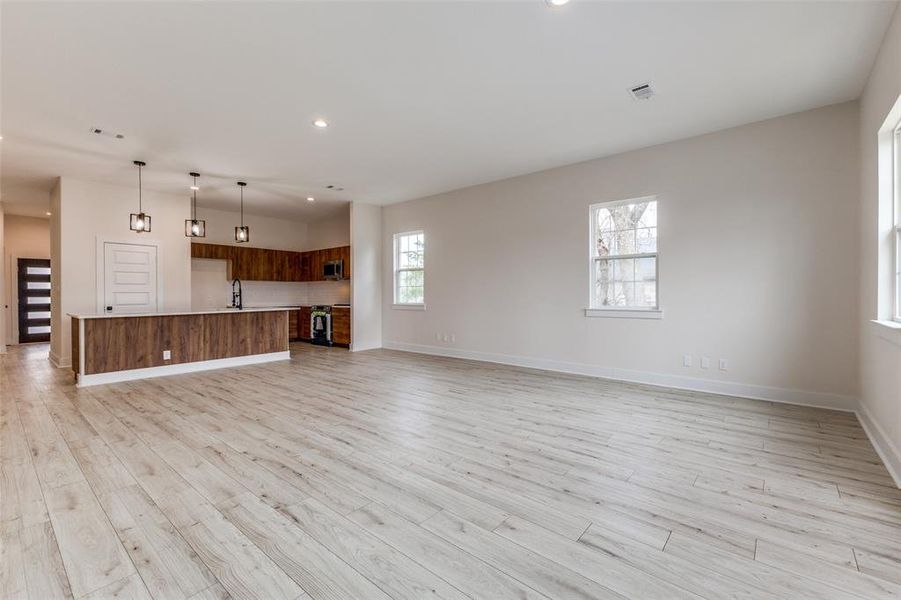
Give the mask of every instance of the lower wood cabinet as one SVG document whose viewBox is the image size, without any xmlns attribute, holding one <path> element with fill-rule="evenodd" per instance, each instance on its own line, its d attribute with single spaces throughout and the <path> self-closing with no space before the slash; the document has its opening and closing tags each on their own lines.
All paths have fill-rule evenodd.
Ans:
<svg viewBox="0 0 901 600">
<path fill-rule="evenodd" d="M 288 318 L 288 322 L 289 340 L 295 340 L 299 338 L 299 326 L 300 310 L 293 310 L 289 311 Z"/>
<path fill-rule="evenodd" d="M 332 339 L 334 344 L 349 345 L 351 342 L 351 330 L 350 307 L 337 307 L 333 306 L 331 311 L 332 321 Z"/>
<path fill-rule="evenodd" d="M 312 338 L 311 327 L 311 307 L 306 306 L 297 311 L 299 315 L 299 339 L 308 340 Z"/>
</svg>

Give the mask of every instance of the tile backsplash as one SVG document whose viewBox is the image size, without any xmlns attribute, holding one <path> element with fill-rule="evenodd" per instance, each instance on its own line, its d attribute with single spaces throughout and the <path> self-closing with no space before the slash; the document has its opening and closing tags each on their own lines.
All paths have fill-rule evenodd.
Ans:
<svg viewBox="0 0 901 600">
<path fill-rule="evenodd" d="M 341 281 L 331 281 L 311 282 L 300 284 L 308 287 L 307 296 L 307 302 L 303 303 L 328 305 L 335 304 L 348 304 L 350 301 L 350 281 L 343 280 Z"/>
</svg>

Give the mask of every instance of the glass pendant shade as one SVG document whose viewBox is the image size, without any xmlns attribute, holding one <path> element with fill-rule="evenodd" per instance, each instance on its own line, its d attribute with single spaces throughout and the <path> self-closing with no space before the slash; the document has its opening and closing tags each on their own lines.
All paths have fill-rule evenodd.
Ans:
<svg viewBox="0 0 901 600">
<path fill-rule="evenodd" d="M 142 211 L 142 169 L 147 163 L 138 160 L 132 162 L 138 167 L 139 183 L 139 213 L 130 213 L 130 230 L 140 233 L 151 231 L 151 217 Z"/>
<path fill-rule="evenodd" d="M 151 232 L 151 216 L 142 212 L 140 213 L 134 213 L 130 214 L 130 230 L 137 232 Z"/>
<path fill-rule="evenodd" d="M 185 221 L 185 236 L 190 237 L 205 237 L 205 220 L 189 219 Z"/>
</svg>

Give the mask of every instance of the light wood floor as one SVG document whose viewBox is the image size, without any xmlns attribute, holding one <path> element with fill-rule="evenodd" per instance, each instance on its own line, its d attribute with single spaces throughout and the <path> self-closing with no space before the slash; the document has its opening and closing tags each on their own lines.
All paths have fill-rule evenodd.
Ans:
<svg viewBox="0 0 901 600">
<path fill-rule="evenodd" d="M 334 598 L 770 598 L 896 598 L 901 596 L 901 497 L 855 419 L 849 414 L 387 351 L 359 353 L 297 345 L 292 361 L 76 390 L 67 371 L 49 368 L 45 346 L 17 347 L 0 359 L 2 574 L 0 598 Z"/>
</svg>

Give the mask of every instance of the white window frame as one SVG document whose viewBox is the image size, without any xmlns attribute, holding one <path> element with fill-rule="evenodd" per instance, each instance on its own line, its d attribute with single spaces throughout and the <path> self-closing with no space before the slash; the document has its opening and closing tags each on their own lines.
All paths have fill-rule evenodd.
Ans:
<svg viewBox="0 0 901 600">
<path fill-rule="evenodd" d="M 659 217 L 660 202 L 657 195 L 596 203 L 589 206 L 589 255 L 588 268 L 589 291 L 588 306 L 585 310 L 585 317 L 601 317 L 655 319 L 662 319 L 663 313 L 661 306 L 660 283 L 660 253 L 659 242 L 660 238 Z M 656 202 L 658 213 L 657 238 L 657 252 L 645 253 L 625 254 L 606 257 L 597 256 L 596 230 L 598 209 L 614 207 L 641 202 Z M 637 259 L 639 258 L 655 258 L 655 287 L 656 301 L 654 307 L 622 307 L 596 306 L 595 287 L 595 265 L 599 260 L 620 259 Z"/>
<path fill-rule="evenodd" d="M 901 322 L 901 123 L 894 129 L 893 142 L 893 214 L 893 304 L 892 317 L 894 321 Z"/>
<path fill-rule="evenodd" d="M 425 234 L 423 230 L 414 230 L 394 234 L 393 241 L 393 308 L 405 310 L 425 310 L 425 296 L 426 282 L 425 253 L 423 257 L 423 267 L 414 269 L 410 268 L 399 268 L 399 241 L 401 237 L 416 235 L 422 235 L 423 239 L 423 253 L 425 250 Z M 421 271 L 423 280 L 423 302 L 419 303 L 400 302 L 398 293 L 399 289 L 399 272 Z"/>
</svg>

